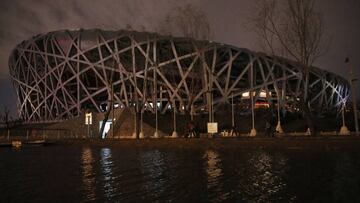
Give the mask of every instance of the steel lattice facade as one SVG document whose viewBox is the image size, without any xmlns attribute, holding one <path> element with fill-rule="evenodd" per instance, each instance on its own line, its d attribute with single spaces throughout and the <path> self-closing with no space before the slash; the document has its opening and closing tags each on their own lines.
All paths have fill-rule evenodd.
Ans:
<svg viewBox="0 0 360 203">
<path fill-rule="evenodd" d="M 231 98 L 240 99 L 246 92 L 253 91 L 255 100 L 260 99 L 260 92 L 266 92 L 266 98 L 267 102 L 279 101 L 282 106 L 289 105 L 295 105 L 303 90 L 302 85 L 303 79 L 302 68 L 294 62 L 277 57 L 273 57 L 232 46 L 206 41 L 198 41 L 186 38 L 177 38 L 161 36 L 153 33 L 144 33 L 124 31 L 80 30 L 71 31 L 65 30 L 39 35 L 21 43 L 13 51 L 9 60 L 10 71 L 18 98 L 18 104 L 19 116 L 28 122 L 45 121 L 54 121 L 72 118 L 77 116 L 85 109 L 92 109 L 101 113 L 100 105 L 114 98 L 115 103 L 122 106 L 136 106 L 141 110 L 166 112 L 169 108 L 175 107 L 178 112 L 191 111 L 195 113 L 206 112 L 212 100 L 215 109 L 221 104 L 230 102 Z M 347 81 L 332 73 L 313 67 L 310 72 L 308 93 L 311 107 L 325 111 L 335 109 L 341 106 L 348 97 L 349 90 Z"/>
</svg>

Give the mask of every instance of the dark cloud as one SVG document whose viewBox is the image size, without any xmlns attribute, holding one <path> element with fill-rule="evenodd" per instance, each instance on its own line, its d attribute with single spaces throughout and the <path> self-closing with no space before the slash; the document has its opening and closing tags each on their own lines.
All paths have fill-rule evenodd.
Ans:
<svg viewBox="0 0 360 203">
<path fill-rule="evenodd" d="M 134 29 L 139 30 L 155 31 L 166 14 L 176 7 L 190 3 L 202 9 L 208 17 L 212 32 L 212 40 L 260 51 L 256 38 L 247 25 L 247 20 L 253 12 L 253 1 L 247 0 L 230 0 L 224 1 L 198 0 L 194 1 L 160 0 L 63 0 L 2 0 L 0 4 L 0 97 L 3 104 L 14 108 L 15 99 L 8 73 L 8 58 L 11 51 L 18 43 L 40 33 L 63 29 L 91 28 L 112 29 L 122 29 L 129 25 Z M 360 45 L 360 28 L 357 21 L 360 17 L 360 0 L 345 0 L 341 1 L 329 0 L 318 0 L 317 5 L 324 15 L 326 30 L 332 41 L 329 51 L 314 64 L 320 67 L 346 77 L 348 73 L 347 68 L 343 62 L 346 55 L 350 55 L 356 74 L 360 75 L 360 58 L 357 50 Z M 358 92 L 360 97 L 360 87 Z"/>
</svg>

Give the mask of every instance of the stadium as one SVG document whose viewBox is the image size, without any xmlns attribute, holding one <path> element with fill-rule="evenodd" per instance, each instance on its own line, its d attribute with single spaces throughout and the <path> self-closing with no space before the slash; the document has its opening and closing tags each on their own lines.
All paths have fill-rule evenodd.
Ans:
<svg viewBox="0 0 360 203">
<path fill-rule="evenodd" d="M 299 97 L 304 94 L 302 84 L 304 82 L 303 67 L 293 61 L 219 43 L 167 36 L 161 36 L 155 33 L 125 31 L 81 30 L 56 31 L 38 35 L 17 45 L 10 55 L 9 66 L 18 101 L 18 115 L 27 123 L 44 122 L 57 122 L 77 118 L 85 111 L 101 113 L 105 111 L 110 103 L 116 108 L 133 107 L 137 112 L 164 113 L 175 110 L 179 115 L 189 113 L 193 115 L 208 114 L 212 111 L 216 113 L 225 104 L 241 105 L 248 109 L 279 106 L 285 111 L 296 111 L 299 107 Z M 349 86 L 347 81 L 339 76 L 312 66 L 309 78 L 309 87 L 306 93 L 310 99 L 308 105 L 318 112 L 337 111 L 349 97 Z"/>
</svg>

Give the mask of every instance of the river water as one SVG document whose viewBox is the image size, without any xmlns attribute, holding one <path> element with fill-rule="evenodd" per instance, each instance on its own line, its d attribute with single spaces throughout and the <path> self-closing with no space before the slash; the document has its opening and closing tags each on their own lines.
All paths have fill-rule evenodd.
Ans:
<svg viewBox="0 0 360 203">
<path fill-rule="evenodd" d="M 0 202 L 85 202 L 89 201 L 104 202 L 360 202 L 360 153 L 347 151 L 308 151 L 298 150 L 276 151 L 227 149 L 217 150 L 189 149 L 136 149 L 113 147 L 108 148 L 85 146 L 73 146 L 55 145 L 42 147 L 25 147 L 19 150 L 8 148 L 0 148 Z"/>
</svg>

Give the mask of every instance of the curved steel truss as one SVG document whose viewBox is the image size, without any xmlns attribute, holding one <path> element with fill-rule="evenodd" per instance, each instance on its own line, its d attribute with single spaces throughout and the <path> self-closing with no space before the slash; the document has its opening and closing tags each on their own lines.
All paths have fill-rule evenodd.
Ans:
<svg viewBox="0 0 360 203">
<path fill-rule="evenodd" d="M 255 101 L 261 99 L 271 103 L 279 101 L 282 106 L 296 105 L 303 90 L 302 86 L 303 78 L 301 67 L 288 60 L 252 52 L 246 49 L 205 41 L 196 41 L 184 38 L 176 38 L 160 36 L 152 33 L 142 33 L 122 31 L 80 30 L 76 31 L 60 31 L 39 35 L 18 45 L 11 54 L 9 61 L 10 70 L 16 92 L 18 96 L 18 108 L 20 117 L 27 121 L 50 121 L 66 119 L 77 116 L 84 109 L 93 109 L 100 112 L 100 105 L 114 98 L 115 104 L 125 106 L 136 106 L 140 109 L 155 112 L 155 108 L 162 112 L 174 107 L 179 111 L 206 112 L 212 100 L 215 108 L 221 104 L 228 103 L 232 97 L 236 100 L 243 99 L 249 91 L 254 95 Z M 348 83 L 341 77 L 317 68 L 311 68 L 308 93 L 311 107 L 325 111 L 340 106 L 349 96 Z M 263 98 L 260 93 L 266 93 Z"/>
</svg>

